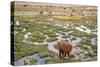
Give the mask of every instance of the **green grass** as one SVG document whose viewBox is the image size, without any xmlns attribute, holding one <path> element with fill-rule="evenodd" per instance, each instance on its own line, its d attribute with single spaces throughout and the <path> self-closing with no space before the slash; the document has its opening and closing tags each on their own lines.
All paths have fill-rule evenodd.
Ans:
<svg viewBox="0 0 100 67">
<path fill-rule="evenodd" d="M 92 50 L 96 51 L 97 49 L 97 45 L 91 45 Z"/>
<path fill-rule="evenodd" d="M 47 60 L 46 59 L 45 64 L 52 64 L 57 63 L 52 60 Z"/>
<path fill-rule="evenodd" d="M 33 59 L 30 60 L 30 65 L 35 64 L 37 62 Z"/>
<path fill-rule="evenodd" d="M 29 44 L 21 43 L 17 43 L 16 45 L 16 49 L 14 53 L 15 55 L 15 60 L 21 58 L 21 57 L 29 55 L 35 52 L 38 52 L 40 56 L 41 55 L 48 55 L 48 51 L 49 52 L 47 48 L 47 45 L 37 45 Z"/>
<path fill-rule="evenodd" d="M 90 36 L 86 33 L 78 30 L 73 30 L 73 32 L 69 34 L 71 35 L 79 37 L 86 36 Z"/>
<path fill-rule="evenodd" d="M 14 29 L 16 31 L 22 31 L 24 29 L 20 26 L 15 26 Z"/>
<path fill-rule="evenodd" d="M 39 42 L 39 43 L 43 42 L 43 41 L 46 37 L 42 34 L 39 32 L 34 32 L 33 34 L 32 32 L 32 36 L 31 34 L 27 40 L 28 41 L 35 42 Z"/>
<path fill-rule="evenodd" d="M 14 40 L 15 44 L 17 42 L 22 42 L 24 38 L 24 33 L 20 32 L 19 32 L 14 36 Z"/>
<path fill-rule="evenodd" d="M 50 37 L 56 37 L 58 36 L 54 33 L 48 33 L 47 35 Z"/>
<path fill-rule="evenodd" d="M 53 37 L 50 38 L 46 40 L 48 42 L 52 42 L 58 40 L 57 38 Z"/>
<path fill-rule="evenodd" d="M 90 44 L 91 46 L 91 39 L 86 38 L 86 39 L 81 41 L 81 44 L 84 44 L 89 46 Z"/>
</svg>

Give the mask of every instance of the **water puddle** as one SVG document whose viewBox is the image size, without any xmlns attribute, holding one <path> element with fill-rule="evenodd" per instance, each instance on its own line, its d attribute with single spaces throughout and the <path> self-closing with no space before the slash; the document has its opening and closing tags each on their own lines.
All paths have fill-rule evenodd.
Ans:
<svg viewBox="0 0 100 67">
<path fill-rule="evenodd" d="M 29 38 L 29 34 L 30 35 L 33 33 L 29 32 L 25 34 L 24 37 L 25 40 Z"/>
<path fill-rule="evenodd" d="M 51 60 L 52 58 L 48 56 L 42 57 L 41 57 L 37 54 L 32 54 L 34 55 L 27 56 L 20 59 L 16 61 L 15 62 L 15 66 L 20 66 L 24 65 L 25 62 L 23 61 L 31 62 L 29 61 L 33 59 L 37 62 L 34 64 L 45 64 L 43 63 L 47 60 Z"/>
<path fill-rule="evenodd" d="M 23 28 L 22 32 L 25 32 L 26 30 L 27 29 Z"/>
<path fill-rule="evenodd" d="M 18 20 L 17 22 L 16 20 L 16 25 L 20 25 Z"/>
<path fill-rule="evenodd" d="M 82 27 L 76 27 L 77 30 L 88 33 L 89 35 L 91 32 L 92 31 L 88 28 L 82 25 L 80 26 Z"/>
<path fill-rule="evenodd" d="M 97 43 L 97 39 L 96 38 L 92 38 L 91 40 L 91 44 L 94 45 L 98 44 Z"/>
</svg>

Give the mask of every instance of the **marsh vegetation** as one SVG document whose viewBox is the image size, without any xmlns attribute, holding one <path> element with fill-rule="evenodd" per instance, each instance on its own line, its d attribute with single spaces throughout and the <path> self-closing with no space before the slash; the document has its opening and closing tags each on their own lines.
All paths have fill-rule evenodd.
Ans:
<svg viewBox="0 0 100 67">
<path fill-rule="evenodd" d="M 41 64 L 58 63 L 68 62 L 89 61 L 96 60 L 97 58 L 97 26 L 96 19 L 80 21 L 76 21 L 74 20 L 70 21 L 56 20 L 51 17 L 41 16 L 37 18 L 37 17 L 18 16 L 17 16 L 13 19 L 15 19 L 14 26 L 15 27 L 14 34 L 14 44 L 15 48 L 14 52 L 15 56 L 15 64 L 18 65 L 24 65 L 24 63 L 23 61 L 28 58 L 29 61 L 30 59 L 30 64 Z M 69 41 L 70 43 L 70 38 L 72 39 L 72 43 L 74 47 L 71 53 L 71 55 L 70 57 L 66 56 L 64 60 L 60 59 L 58 53 L 57 43 L 62 40 Z M 51 20 L 47 20 L 51 18 L 53 19 Z M 37 59 L 35 59 L 36 57 L 37 55 Z M 95 21 L 92 21 L 93 20 Z"/>
</svg>

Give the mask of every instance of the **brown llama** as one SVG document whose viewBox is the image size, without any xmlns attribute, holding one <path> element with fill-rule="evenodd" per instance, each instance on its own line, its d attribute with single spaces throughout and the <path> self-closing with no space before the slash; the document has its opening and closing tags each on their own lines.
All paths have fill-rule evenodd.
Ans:
<svg viewBox="0 0 100 67">
<path fill-rule="evenodd" d="M 73 47 L 72 46 L 70 43 L 63 41 L 62 41 L 58 42 L 59 55 L 61 59 L 62 58 L 63 58 L 63 60 L 67 53 L 68 56 L 70 56 L 70 52 L 71 52 Z"/>
</svg>

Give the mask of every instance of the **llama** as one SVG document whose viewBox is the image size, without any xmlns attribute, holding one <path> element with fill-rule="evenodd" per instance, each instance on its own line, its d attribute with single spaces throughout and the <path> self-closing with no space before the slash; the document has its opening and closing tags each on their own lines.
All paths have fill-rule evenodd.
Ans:
<svg viewBox="0 0 100 67">
<path fill-rule="evenodd" d="M 70 56 L 70 52 L 71 52 L 73 47 L 70 43 L 63 41 L 62 41 L 58 42 L 58 44 L 59 54 L 60 58 L 64 58 L 66 55 L 66 53 L 69 57 Z"/>
</svg>

